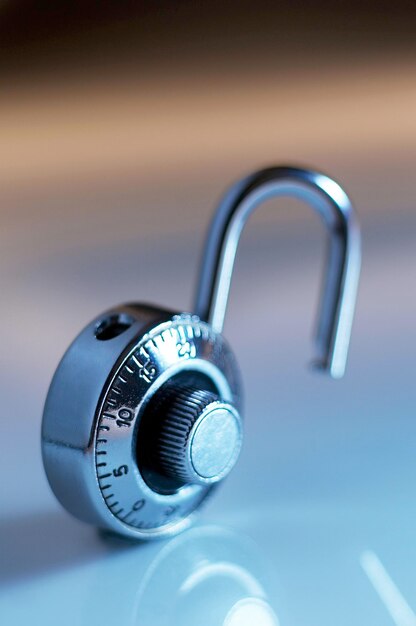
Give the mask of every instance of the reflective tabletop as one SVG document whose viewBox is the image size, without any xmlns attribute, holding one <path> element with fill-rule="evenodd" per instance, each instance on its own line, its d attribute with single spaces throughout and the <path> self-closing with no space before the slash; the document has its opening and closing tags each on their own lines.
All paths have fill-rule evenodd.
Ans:
<svg viewBox="0 0 416 626">
<path fill-rule="evenodd" d="M 416 623 L 416 477 L 414 395 L 416 298 L 409 288 L 409 277 L 414 275 L 415 214 L 363 215 L 364 249 L 363 274 L 347 373 L 342 381 L 331 381 L 306 368 L 322 256 L 320 225 L 312 219 L 274 224 L 254 223 L 242 244 L 225 332 L 239 359 L 245 386 L 245 440 L 241 458 L 233 472 L 204 508 L 196 527 L 170 540 L 138 545 L 102 534 L 72 518 L 54 501 L 41 467 L 39 432 L 43 402 L 51 373 L 72 335 L 107 303 L 138 296 L 180 308 L 189 302 L 198 244 L 188 233 L 171 236 L 168 224 L 162 233 L 137 240 L 122 231 L 104 245 L 84 238 L 76 251 L 57 246 L 40 251 L 39 242 L 27 245 L 18 262 L 14 260 L 10 246 L 8 271 L 2 281 L 16 296 L 8 302 L 7 329 L 3 328 L 2 377 L 3 401 L 1 459 L 3 477 L 1 521 L 0 608 L 6 624 L 112 624 L 297 625 L 352 624 L 409 626 Z M 57 218 L 48 228 L 59 228 Z"/>
</svg>

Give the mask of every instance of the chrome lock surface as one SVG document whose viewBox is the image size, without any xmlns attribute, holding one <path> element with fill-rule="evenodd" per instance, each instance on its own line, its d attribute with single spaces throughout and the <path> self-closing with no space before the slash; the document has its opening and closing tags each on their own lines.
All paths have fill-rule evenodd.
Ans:
<svg viewBox="0 0 416 626">
<path fill-rule="evenodd" d="M 240 374 L 233 354 L 222 332 L 234 260 L 241 231 L 253 210 L 265 200 L 279 196 L 293 196 L 305 201 L 321 216 L 329 234 L 329 252 L 318 333 L 316 366 L 336 377 L 343 376 L 351 330 L 360 266 L 360 236 L 355 213 L 347 196 L 337 183 L 321 173 L 291 167 L 273 167 L 256 173 L 233 185 L 223 199 L 214 218 L 207 240 L 193 313 L 180 313 L 141 304 L 121 305 L 99 316 L 86 327 L 67 350 L 52 380 L 45 405 L 42 430 L 42 447 L 44 464 L 51 487 L 63 506 L 78 518 L 102 528 L 133 538 L 147 539 L 175 534 L 191 524 L 200 505 L 236 464 L 241 447 L 243 432 Z"/>
</svg>

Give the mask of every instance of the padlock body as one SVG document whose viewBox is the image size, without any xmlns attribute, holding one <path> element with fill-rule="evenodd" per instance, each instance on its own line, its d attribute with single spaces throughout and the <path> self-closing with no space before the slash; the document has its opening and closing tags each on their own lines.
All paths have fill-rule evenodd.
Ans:
<svg viewBox="0 0 416 626">
<path fill-rule="evenodd" d="M 134 538 L 145 539 L 173 534 L 189 526 L 196 511 L 212 490 L 212 486 L 180 485 L 166 479 L 146 465 L 146 429 L 152 419 L 152 403 L 167 385 L 191 382 L 215 393 L 241 410 L 241 387 L 239 373 L 234 356 L 224 338 L 195 316 L 187 314 L 176 315 L 171 311 L 139 304 L 129 304 L 112 309 L 91 322 L 74 341 L 65 354 L 53 378 L 46 401 L 42 429 L 42 446 L 44 465 L 52 489 L 62 505 L 76 517 L 105 529 Z"/>
</svg>

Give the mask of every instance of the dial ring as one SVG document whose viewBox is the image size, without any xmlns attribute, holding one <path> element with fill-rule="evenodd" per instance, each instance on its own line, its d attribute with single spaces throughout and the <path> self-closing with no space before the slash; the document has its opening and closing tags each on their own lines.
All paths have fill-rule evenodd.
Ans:
<svg viewBox="0 0 416 626">
<path fill-rule="evenodd" d="M 101 509 L 106 519 L 106 526 L 120 533 L 143 538 L 158 537 L 168 534 L 174 534 L 191 523 L 194 512 L 212 490 L 212 486 L 188 485 L 173 493 L 163 494 L 152 489 L 144 479 L 135 458 L 140 422 L 147 404 L 161 386 L 178 373 L 186 371 L 198 372 L 210 379 L 223 400 L 239 405 L 239 386 L 238 373 L 234 358 L 224 339 L 196 316 L 182 314 L 156 326 L 139 339 L 120 360 L 105 390 L 97 417 L 93 443 L 96 478 L 101 495 Z"/>
</svg>

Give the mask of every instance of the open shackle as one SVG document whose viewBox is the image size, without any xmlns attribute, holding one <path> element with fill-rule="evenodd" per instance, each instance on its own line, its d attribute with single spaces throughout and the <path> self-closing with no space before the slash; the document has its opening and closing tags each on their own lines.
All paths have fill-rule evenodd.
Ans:
<svg viewBox="0 0 416 626">
<path fill-rule="evenodd" d="M 291 167 L 275 167 L 255 173 L 231 187 L 216 212 L 206 246 L 195 307 L 192 313 L 134 302 L 118 305 L 100 314 L 85 327 L 68 348 L 58 366 L 48 391 L 42 425 L 42 454 L 47 477 L 55 494 L 66 509 L 82 520 L 121 535 L 142 540 L 170 536 L 189 527 L 203 503 L 235 466 L 241 450 L 244 430 L 242 381 L 237 361 L 222 331 L 236 251 L 242 230 L 249 216 L 263 201 L 278 196 L 294 196 L 309 203 L 322 218 L 329 233 L 329 251 L 317 338 L 318 348 L 317 365 L 339 378 L 344 371 L 355 303 L 360 264 L 360 237 L 355 212 L 347 196 L 337 183 L 320 173 Z"/>
<path fill-rule="evenodd" d="M 332 377 L 339 378 L 344 374 L 355 307 L 361 260 L 360 243 L 360 232 L 355 211 L 347 195 L 338 183 L 322 173 L 300 168 L 283 166 L 263 169 L 235 183 L 223 197 L 213 219 L 206 243 L 199 277 L 194 309 L 201 319 L 208 322 L 216 332 L 222 332 L 236 253 L 242 231 L 249 217 L 260 204 L 272 198 L 284 196 L 297 198 L 306 202 L 321 216 L 329 234 L 329 245 L 316 339 L 317 354 L 313 362 L 317 368 L 329 372 Z"/>
</svg>

